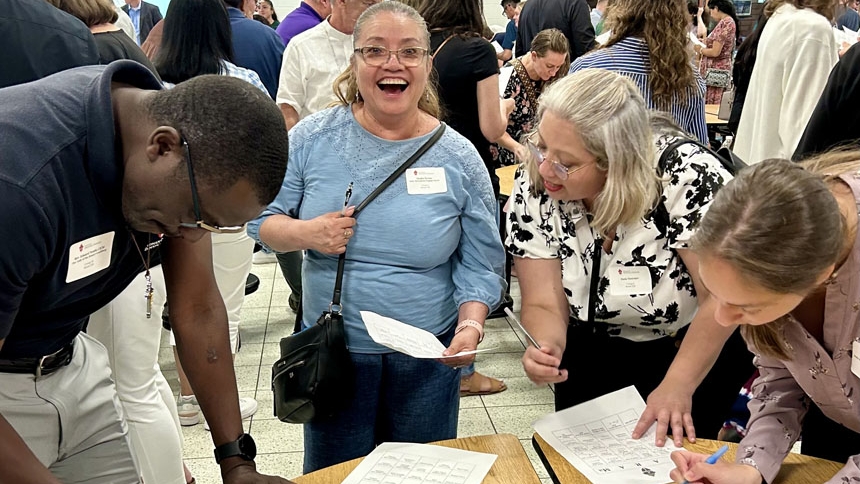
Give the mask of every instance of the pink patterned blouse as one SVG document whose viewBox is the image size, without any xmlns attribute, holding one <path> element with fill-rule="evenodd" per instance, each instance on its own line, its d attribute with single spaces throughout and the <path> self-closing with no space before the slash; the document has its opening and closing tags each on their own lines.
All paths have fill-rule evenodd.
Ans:
<svg viewBox="0 0 860 484">
<path fill-rule="evenodd" d="M 737 454 L 737 461 L 757 468 L 767 482 L 772 482 L 779 470 L 784 459 L 800 434 L 802 420 L 811 401 L 815 402 L 827 417 L 860 434 L 860 379 L 851 369 L 853 343 L 860 342 L 860 238 L 859 236 L 848 259 L 840 269 L 834 282 L 826 287 L 823 346 L 792 316 L 782 327 L 782 337 L 793 357 L 792 361 L 782 361 L 757 354 L 754 361 L 761 374 L 752 387 L 753 397 L 749 405 L 751 415 L 748 434 L 741 442 Z M 827 483 L 860 482 L 860 454 L 850 457 L 846 465 Z M 851 187 L 860 208 L 860 173 L 840 177 Z"/>
</svg>

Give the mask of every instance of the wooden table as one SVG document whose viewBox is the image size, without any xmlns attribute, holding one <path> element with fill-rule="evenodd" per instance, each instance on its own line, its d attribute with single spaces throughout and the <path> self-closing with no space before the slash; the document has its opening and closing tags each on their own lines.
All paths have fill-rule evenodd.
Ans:
<svg viewBox="0 0 860 484">
<path fill-rule="evenodd" d="M 719 119 L 718 115 L 720 107 L 720 104 L 706 104 L 705 109 L 706 125 L 724 125 L 728 124 L 728 120 Z"/>
<path fill-rule="evenodd" d="M 499 455 L 484 480 L 482 484 L 541 484 L 539 479 L 519 440 L 513 434 L 495 434 L 482 436 L 462 438 L 437 442 L 432 444 L 442 446 Z M 342 482 L 358 465 L 363 459 L 359 458 L 292 479 L 296 484 L 330 484 Z"/>
<path fill-rule="evenodd" d="M 520 164 L 516 164 L 499 168 L 495 171 L 497 176 L 499 177 L 500 189 L 500 195 L 507 197 L 512 193 L 515 173 Z"/>
<path fill-rule="evenodd" d="M 773 484 L 804 484 L 825 482 L 838 472 L 844 465 L 839 463 L 798 454 L 790 453 L 785 460 L 779 473 Z M 536 451 L 543 461 L 555 483 L 570 484 L 591 484 L 588 480 L 580 473 L 563 457 L 535 432 L 533 439 Z M 723 458 L 730 461 L 734 461 L 737 444 L 703 439 L 698 439 L 694 445 L 685 440 L 684 448 L 691 451 L 707 454 L 711 454 L 725 444 L 729 444 L 729 450 Z M 667 476 L 667 482 L 671 482 Z"/>
</svg>

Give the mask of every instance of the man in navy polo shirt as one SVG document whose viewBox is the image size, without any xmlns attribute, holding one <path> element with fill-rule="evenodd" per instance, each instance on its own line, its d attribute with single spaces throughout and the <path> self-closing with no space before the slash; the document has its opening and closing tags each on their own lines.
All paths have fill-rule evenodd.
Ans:
<svg viewBox="0 0 860 484">
<path fill-rule="evenodd" d="M 227 331 L 227 316 L 213 277 L 209 232 L 240 230 L 240 226 L 257 215 L 277 195 L 286 167 L 288 139 L 278 108 L 248 82 L 224 76 L 200 76 L 165 92 L 149 70 L 129 61 L 71 69 L 31 83 L 0 89 L 0 195 L 5 205 L 0 213 L 0 384 L 0 483 L 140 483 L 128 442 L 127 431 L 111 379 L 106 349 L 81 331 L 89 315 L 115 298 L 136 275 L 162 261 L 167 286 L 152 288 L 170 295 L 173 326 L 180 356 L 210 425 L 224 483 L 287 483 L 284 479 L 256 473 L 254 441 L 243 432 Z M 234 136 L 252 132 L 259 136 Z"/>
<path fill-rule="evenodd" d="M 234 64 L 255 71 L 259 76 L 273 100 L 277 94 L 282 55 L 284 51 L 284 45 L 279 35 L 271 28 L 246 16 L 244 12 L 249 12 L 253 15 L 255 4 L 254 0 L 223 0 L 227 10 L 231 25 L 234 56 Z"/>
</svg>

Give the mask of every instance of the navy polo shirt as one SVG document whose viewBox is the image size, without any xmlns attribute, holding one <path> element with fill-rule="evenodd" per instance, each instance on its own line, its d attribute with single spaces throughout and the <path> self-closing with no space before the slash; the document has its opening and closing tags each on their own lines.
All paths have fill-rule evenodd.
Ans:
<svg viewBox="0 0 860 484">
<path fill-rule="evenodd" d="M 135 237 L 142 250 L 158 237 L 129 230 L 121 212 L 123 165 L 120 147 L 116 144 L 110 82 L 122 82 L 144 89 L 158 90 L 162 86 L 146 68 L 132 61 L 122 60 L 109 65 L 80 67 L 61 72 L 31 83 L 0 89 L 0 199 L 3 203 L 0 218 L 0 338 L 5 338 L 0 358 L 34 357 L 52 353 L 76 337 L 91 314 L 111 301 L 143 270 L 143 261 L 132 241 Z M 86 252 L 82 244 L 90 238 L 113 233 L 108 267 L 74 281 L 66 282 L 70 273 L 70 256 Z M 158 263 L 158 251 L 153 249 L 152 264 Z"/>
<path fill-rule="evenodd" d="M 230 18 L 232 33 L 232 42 L 234 54 L 234 63 L 238 66 L 253 70 L 257 73 L 273 100 L 277 93 L 282 58 L 285 47 L 281 38 L 275 30 L 255 20 L 247 19 L 239 9 L 228 6 L 227 10 Z"/>
</svg>

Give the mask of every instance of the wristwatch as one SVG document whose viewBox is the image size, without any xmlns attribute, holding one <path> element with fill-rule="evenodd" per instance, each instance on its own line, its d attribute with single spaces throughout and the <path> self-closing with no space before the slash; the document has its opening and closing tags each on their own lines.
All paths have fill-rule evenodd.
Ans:
<svg viewBox="0 0 860 484">
<path fill-rule="evenodd" d="M 252 461 L 256 456 L 256 446 L 252 437 L 248 433 L 243 433 L 237 440 L 220 445 L 214 451 L 216 463 L 220 463 L 224 459 L 236 456 L 240 457 L 245 460 Z"/>
</svg>

